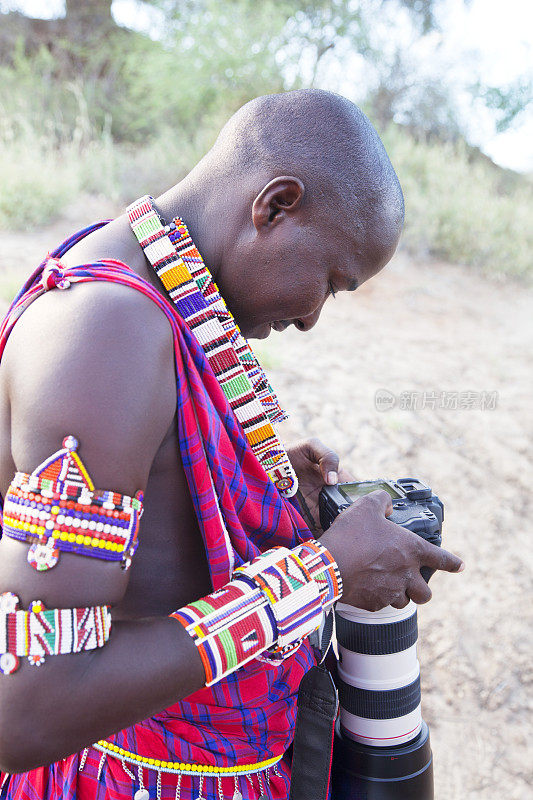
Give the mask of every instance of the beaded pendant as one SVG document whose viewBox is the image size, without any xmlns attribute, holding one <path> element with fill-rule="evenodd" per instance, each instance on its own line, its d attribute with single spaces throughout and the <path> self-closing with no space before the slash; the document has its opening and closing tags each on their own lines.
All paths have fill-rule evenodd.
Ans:
<svg viewBox="0 0 533 800">
<path fill-rule="evenodd" d="M 285 418 L 273 391 L 250 346 L 241 333 L 192 239 L 185 224 L 179 217 L 170 225 L 164 226 L 150 196 L 144 196 L 127 208 L 131 228 L 179 314 L 188 324 L 202 348 L 219 383 L 257 458 L 280 493 L 285 497 L 292 497 L 298 489 L 297 478 L 286 452 L 271 424 Z"/>
</svg>

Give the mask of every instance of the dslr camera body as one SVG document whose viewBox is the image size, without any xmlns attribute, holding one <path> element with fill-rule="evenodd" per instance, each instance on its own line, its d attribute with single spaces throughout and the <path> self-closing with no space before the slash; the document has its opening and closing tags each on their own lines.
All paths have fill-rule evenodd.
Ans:
<svg viewBox="0 0 533 800">
<path fill-rule="evenodd" d="M 340 718 L 337 725 L 332 776 L 332 796 L 337 800 L 433 800 L 432 756 L 428 728 L 421 715 L 420 672 L 416 649 L 418 634 L 416 605 L 411 601 L 404 609 L 389 606 L 376 613 L 338 602 L 335 614 L 339 659 L 335 681 L 339 692 Z M 393 512 L 388 518 L 439 547 L 442 540 L 443 504 L 427 485 L 414 478 L 399 478 L 339 484 L 321 489 L 319 504 L 321 526 L 326 530 L 338 515 L 360 497 L 382 488 L 391 496 Z M 427 582 L 434 570 L 422 566 L 421 574 Z"/>
</svg>

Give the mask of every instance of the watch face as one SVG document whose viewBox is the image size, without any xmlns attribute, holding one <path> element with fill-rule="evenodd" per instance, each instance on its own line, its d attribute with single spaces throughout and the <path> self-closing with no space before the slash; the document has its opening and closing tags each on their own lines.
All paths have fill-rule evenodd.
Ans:
<svg viewBox="0 0 533 800">
<path fill-rule="evenodd" d="M 358 482 L 342 484 L 338 486 L 339 491 L 347 498 L 352 501 L 373 491 L 383 489 L 394 499 L 400 498 L 401 496 L 387 481 L 367 481 L 365 482 Z"/>
</svg>

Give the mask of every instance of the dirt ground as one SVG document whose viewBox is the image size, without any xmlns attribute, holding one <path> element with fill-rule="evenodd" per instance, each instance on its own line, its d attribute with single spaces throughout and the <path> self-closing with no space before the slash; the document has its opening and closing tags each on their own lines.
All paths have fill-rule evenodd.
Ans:
<svg viewBox="0 0 533 800">
<path fill-rule="evenodd" d="M 432 578 L 433 601 L 419 609 L 419 650 L 423 690 L 423 714 L 431 729 L 437 800 L 527 800 L 532 797 L 532 651 L 530 634 L 532 618 L 531 566 L 533 560 L 527 499 L 531 483 L 531 395 L 532 309 L 530 293 L 515 284 L 493 284 L 472 271 L 442 263 L 415 263 L 400 252 L 384 272 L 353 294 L 341 294 L 328 302 L 316 328 L 304 335 L 292 329 L 261 342 L 257 349 L 291 418 L 283 427 L 286 441 L 316 435 L 333 446 L 358 478 L 417 476 L 429 483 L 445 504 L 444 544 L 466 559 L 466 571 L 459 575 L 438 574 Z M 84 199 L 69 215 L 48 228 L 25 234 L 0 233 L 0 311 L 7 307 L 7 299 L 48 249 L 77 227 L 116 210 L 92 199 Z"/>
</svg>

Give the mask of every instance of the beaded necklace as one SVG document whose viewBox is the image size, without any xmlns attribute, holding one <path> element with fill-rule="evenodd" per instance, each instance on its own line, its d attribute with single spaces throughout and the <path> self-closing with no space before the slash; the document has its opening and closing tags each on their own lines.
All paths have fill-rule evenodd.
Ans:
<svg viewBox="0 0 533 800">
<path fill-rule="evenodd" d="M 286 418 L 272 389 L 248 342 L 242 335 L 233 316 L 226 305 L 183 221 L 177 216 L 170 225 L 164 225 L 154 205 L 153 198 L 145 195 L 127 208 L 131 229 L 181 317 L 186 321 L 203 349 L 212 369 L 256 456 L 278 490 L 285 497 L 291 497 L 296 493 L 298 486 L 297 478 L 286 452 L 272 425 Z"/>
</svg>

